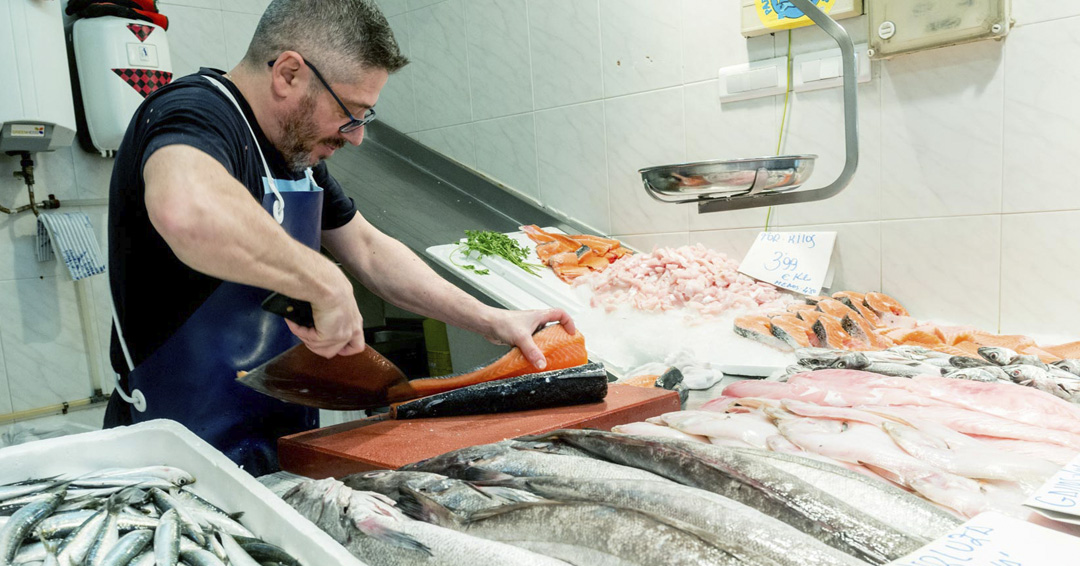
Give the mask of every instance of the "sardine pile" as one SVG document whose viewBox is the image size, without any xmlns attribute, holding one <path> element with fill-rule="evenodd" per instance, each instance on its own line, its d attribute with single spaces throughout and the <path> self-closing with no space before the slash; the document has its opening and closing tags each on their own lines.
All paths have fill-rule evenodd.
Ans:
<svg viewBox="0 0 1080 566">
<path fill-rule="evenodd" d="M 831 464 L 796 455 L 779 455 L 763 450 L 730 448 L 686 441 L 589 430 L 561 430 L 538 437 L 462 449 L 394 471 L 381 471 L 301 484 L 284 498 L 371 566 L 484 564 L 491 551 L 509 557 L 489 563 L 530 565 L 541 564 L 848 566 L 890 563 L 960 524 L 958 518 L 899 488 Z"/>
<path fill-rule="evenodd" d="M 240 515 L 231 515 L 186 488 L 196 480 L 185 471 L 174 467 L 155 466 L 135 469 L 108 469 L 81 476 L 32 479 L 0 486 L 0 566 L 226 566 L 254 566 L 263 565 L 300 566 L 299 562 L 281 549 L 262 541 L 237 521 Z"/>
<path fill-rule="evenodd" d="M 1048 365 L 1033 355 L 1022 355 L 1005 347 L 982 347 L 978 349 L 979 358 L 950 355 L 920 347 L 898 346 L 886 350 L 859 352 L 818 348 L 805 348 L 796 350 L 797 363 L 769 378 L 778 381 L 785 381 L 791 376 L 803 372 L 824 369 L 852 369 L 896 377 L 912 377 L 929 375 L 991 383 L 1012 383 L 1032 387 L 1073 403 L 1080 403 L 1080 360 L 1068 358 Z"/>
</svg>

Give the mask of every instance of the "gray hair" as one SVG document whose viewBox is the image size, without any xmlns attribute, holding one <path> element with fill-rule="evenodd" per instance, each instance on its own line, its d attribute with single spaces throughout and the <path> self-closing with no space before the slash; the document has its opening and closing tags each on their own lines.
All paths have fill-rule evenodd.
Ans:
<svg viewBox="0 0 1080 566">
<path fill-rule="evenodd" d="M 379 68 L 392 73 L 404 67 L 409 61 L 401 52 L 386 18 L 372 0 L 272 0 L 262 16 L 243 60 L 244 64 L 253 69 L 264 68 L 268 61 L 274 60 L 284 51 L 296 51 L 306 58 L 310 57 L 324 75 L 340 80 L 358 65 L 364 68 Z"/>
</svg>

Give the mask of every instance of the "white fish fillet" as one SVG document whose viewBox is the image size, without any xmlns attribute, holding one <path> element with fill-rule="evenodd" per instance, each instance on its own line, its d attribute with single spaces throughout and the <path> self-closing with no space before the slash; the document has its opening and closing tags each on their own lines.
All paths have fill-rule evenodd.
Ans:
<svg viewBox="0 0 1080 566">
<path fill-rule="evenodd" d="M 715 443 L 717 439 L 737 440 L 755 448 L 767 449 L 766 439 L 779 433 L 775 425 L 762 414 L 753 412 L 732 414 L 707 411 L 679 411 L 662 415 L 658 418 L 668 426 L 687 434 L 705 436 Z"/>
<path fill-rule="evenodd" d="M 636 422 L 612 427 L 612 432 L 634 435 L 645 436 L 673 438 L 684 440 L 689 440 L 697 442 L 708 443 L 709 439 L 703 436 L 687 434 L 663 425 L 646 422 Z"/>
</svg>

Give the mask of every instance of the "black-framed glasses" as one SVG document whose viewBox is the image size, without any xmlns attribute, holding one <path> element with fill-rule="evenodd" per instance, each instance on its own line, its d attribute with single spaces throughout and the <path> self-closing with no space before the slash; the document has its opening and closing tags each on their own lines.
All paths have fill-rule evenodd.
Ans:
<svg viewBox="0 0 1080 566">
<path fill-rule="evenodd" d="M 356 118 L 332 89 L 329 84 L 315 66 L 306 60 L 302 58 L 305 64 L 312 70 L 314 74 L 349 118 L 349 122 L 339 128 L 339 133 L 346 134 L 352 132 L 374 121 L 376 117 L 376 113 L 374 108 L 368 108 L 365 112 L 362 118 Z M 272 68 L 277 61 L 268 61 L 268 66 Z"/>
</svg>

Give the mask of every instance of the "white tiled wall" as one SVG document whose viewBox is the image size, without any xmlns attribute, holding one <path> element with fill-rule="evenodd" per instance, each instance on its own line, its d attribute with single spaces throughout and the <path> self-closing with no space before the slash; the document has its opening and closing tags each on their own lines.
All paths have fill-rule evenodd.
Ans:
<svg viewBox="0 0 1080 566">
<path fill-rule="evenodd" d="M 596 229 L 642 248 L 698 242 L 740 256 L 765 223 L 765 209 L 701 215 L 691 208 L 655 203 L 642 190 L 637 169 L 667 163 L 776 154 L 785 97 L 720 104 L 716 77 L 718 68 L 787 54 L 787 33 L 745 40 L 739 33 L 738 1 L 725 0 L 463 0 L 381 2 L 408 23 L 412 89 L 386 89 L 379 104 L 393 108 L 389 123 L 436 149 Z M 837 286 L 863 290 L 882 289 L 899 297 L 916 315 L 1010 332 L 1080 334 L 1074 322 L 1080 314 L 1075 255 L 1080 252 L 1075 226 L 1080 217 L 1080 188 L 1070 166 L 1080 160 L 1080 113 L 1071 102 L 1080 82 L 1067 63 L 1080 57 L 1080 1 L 1013 0 L 1016 26 L 1007 39 L 944 48 L 873 64 L 872 81 L 859 87 L 861 167 L 847 192 L 829 201 L 776 208 L 770 217 L 773 227 L 839 231 Z M 833 90 L 791 94 L 782 152 L 820 155 L 811 185 L 824 186 L 837 176 L 844 161 L 841 91 Z M 796 54 L 834 47 L 818 28 L 793 31 L 792 52 Z M 531 117 L 536 145 L 512 137 L 488 119 L 508 113 L 526 134 Z M 842 22 L 857 43 L 867 41 L 866 17 Z M 534 150 L 540 180 L 527 165 Z M 522 91 L 531 78 L 532 103 Z M 476 37 L 478 20 L 490 33 Z M 416 103 L 414 114 L 398 111 Z"/>
<path fill-rule="evenodd" d="M 90 363 L 73 285 L 58 262 L 38 263 L 36 259 L 36 221 L 31 213 L 14 216 L 0 215 L 0 415 L 89 397 L 91 390 Z M 175 72 L 181 76 L 204 66 L 231 68 L 242 58 L 260 15 L 270 0 L 177 0 L 158 3 L 159 10 L 170 18 L 169 37 Z M 53 193 L 63 203 L 86 201 L 100 203 L 107 199 L 113 162 L 75 146 L 35 156 L 36 193 L 39 199 Z M 97 343 L 92 345 L 100 355 L 101 371 L 111 377 L 107 353 L 111 327 L 107 280 L 102 275 L 89 279 L 90 323 L 96 327 Z M 10 174 L 19 168 L 18 158 L 0 155 L 0 205 L 19 206 L 28 202 L 24 185 Z M 61 207 L 61 211 L 87 212 L 98 233 L 99 242 L 105 250 L 107 206 L 101 204 Z M 100 411 L 77 413 L 83 417 L 100 424 Z"/>
</svg>

